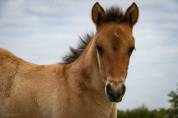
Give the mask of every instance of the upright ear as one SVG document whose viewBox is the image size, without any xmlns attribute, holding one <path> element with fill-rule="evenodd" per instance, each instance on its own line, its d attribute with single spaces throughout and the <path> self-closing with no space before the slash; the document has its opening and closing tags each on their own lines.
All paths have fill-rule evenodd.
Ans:
<svg viewBox="0 0 178 118">
<path fill-rule="evenodd" d="M 139 15 L 139 11 L 138 6 L 134 3 L 132 3 L 132 4 L 127 10 L 125 14 L 125 17 L 127 21 L 128 21 L 131 26 L 134 26 L 138 19 Z"/>
<path fill-rule="evenodd" d="M 98 2 L 96 2 L 92 8 L 92 19 L 95 24 L 98 25 L 102 22 L 102 18 L 104 17 L 105 13 L 104 9 L 102 8 Z"/>
</svg>

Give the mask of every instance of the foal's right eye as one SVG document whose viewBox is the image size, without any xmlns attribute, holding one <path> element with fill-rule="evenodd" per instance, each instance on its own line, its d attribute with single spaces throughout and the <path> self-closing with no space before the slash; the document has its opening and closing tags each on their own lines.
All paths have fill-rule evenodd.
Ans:
<svg viewBox="0 0 178 118">
<path fill-rule="evenodd" d="M 101 46 L 97 45 L 96 48 L 100 56 L 104 55 L 103 54 L 103 48 Z"/>
<path fill-rule="evenodd" d="M 129 54 L 130 56 L 135 48 L 133 46 L 131 49 L 130 47 Z"/>
</svg>

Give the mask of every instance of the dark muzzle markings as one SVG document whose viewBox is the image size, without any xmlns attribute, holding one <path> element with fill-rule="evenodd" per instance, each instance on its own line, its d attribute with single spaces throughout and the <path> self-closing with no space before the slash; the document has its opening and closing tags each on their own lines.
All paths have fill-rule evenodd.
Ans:
<svg viewBox="0 0 178 118">
<path fill-rule="evenodd" d="M 121 101 L 123 96 L 124 96 L 126 88 L 124 84 L 125 83 L 116 82 L 112 81 L 114 82 L 107 83 L 105 89 L 105 91 L 110 101 L 115 102 L 120 102 Z"/>
</svg>

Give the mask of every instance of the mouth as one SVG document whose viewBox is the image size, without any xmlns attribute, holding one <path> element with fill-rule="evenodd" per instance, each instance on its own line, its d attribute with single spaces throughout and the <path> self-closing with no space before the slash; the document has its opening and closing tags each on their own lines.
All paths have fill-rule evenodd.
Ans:
<svg viewBox="0 0 178 118">
<path fill-rule="evenodd" d="M 121 102 L 123 97 L 124 96 L 113 97 L 115 96 L 107 95 L 110 101 L 113 102 Z"/>
</svg>

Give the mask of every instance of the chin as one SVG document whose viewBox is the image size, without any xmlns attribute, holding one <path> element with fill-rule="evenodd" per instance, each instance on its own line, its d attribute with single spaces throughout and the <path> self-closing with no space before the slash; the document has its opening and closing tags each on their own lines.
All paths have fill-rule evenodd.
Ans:
<svg viewBox="0 0 178 118">
<path fill-rule="evenodd" d="M 115 98 L 115 97 L 108 96 L 108 98 L 110 102 L 114 102 L 117 103 L 122 101 L 122 97 Z"/>
</svg>

